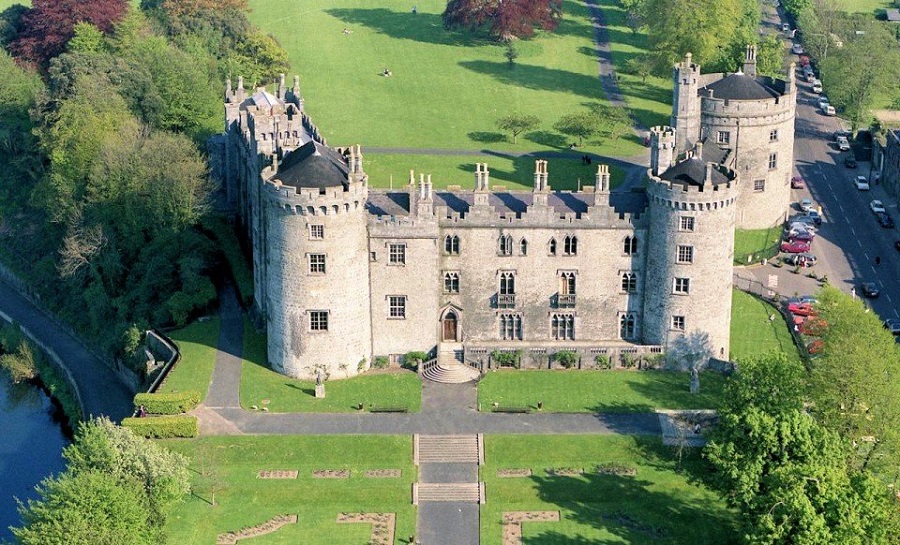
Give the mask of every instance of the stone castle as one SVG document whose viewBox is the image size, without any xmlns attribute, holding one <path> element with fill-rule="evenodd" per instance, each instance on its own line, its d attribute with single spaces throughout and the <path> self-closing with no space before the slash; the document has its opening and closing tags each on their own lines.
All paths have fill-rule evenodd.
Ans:
<svg viewBox="0 0 900 545">
<path fill-rule="evenodd" d="M 376 356 L 398 356 L 412 350 L 451 354 L 460 361 L 484 363 L 494 350 L 517 352 L 524 367 L 551 366 L 554 352 L 575 350 L 584 362 L 646 352 L 661 353 L 672 340 L 697 329 L 708 334 L 713 356 L 728 358 L 734 228 L 768 227 L 783 219 L 788 204 L 796 89 L 793 74 L 785 81 L 755 78 L 755 52 L 749 47 L 743 73 L 702 75 L 688 54 L 675 69 L 673 126 L 651 129 L 651 162 L 644 191 L 610 191 L 609 167 L 599 164 L 594 185 L 575 191 L 553 191 L 547 161 L 537 160 L 531 191 L 493 189 L 487 164 L 476 165 L 472 189 L 435 190 L 429 176 L 410 174 L 408 185 L 400 191 L 370 188 L 360 147 L 331 148 L 305 112 L 297 77 L 289 90 L 282 75 L 274 95 L 261 88 L 250 95 L 239 78 L 236 90 L 228 81 L 225 100 L 226 132 L 213 147 L 214 168 L 253 248 L 254 310 L 267 329 L 270 367 L 289 376 L 311 379 L 322 366 L 336 379 L 366 370 Z"/>
</svg>

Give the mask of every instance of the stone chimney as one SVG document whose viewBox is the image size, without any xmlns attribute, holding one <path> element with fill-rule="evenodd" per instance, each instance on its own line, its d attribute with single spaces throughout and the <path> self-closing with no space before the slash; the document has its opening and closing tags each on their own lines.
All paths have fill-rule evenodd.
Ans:
<svg viewBox="0 0 900 545">
<path fill-rule="evenodd" d="M 536 160 L 536 168 L 534 176 L 533 201 L 533 206 L 539 206 L 546 207 L 548 204 L 548 196 L 550 189 L 548 181 L 547 160 Z"/>
<path fill-rule="evenodd" d="M 607 206 L 609 203 L 610 179 L 610 174 L 608 165 L 602 164 L 598 164 L 598 166 L 594 191 L 594 206 Z"/>
<path fill-rule="evenodd" d="M 286 96 L 285 75 L 283 73 L 279 75 L 279 82 L 276 94 L 277 98 L 281 100 L 284 100 Z"/>
<path fill-rule="evenodd" d="M 232 102 L 234 95 L 232 89 L 232 83 L 230 77 L 226 79 L 225 102 L 228 103 Z"/>
<path fill-rule="evenodd" d="M 243 77 L 239 75 L 238 79 L 237 88 L 234 97 L 235 101 L 239 103 L 244 101 L 246 97 L 246 93 L 244 88 L 244 84 Z"/>
<path fill-rule="evenodd" d="M 423 217 L 433 216 L 434 210 L 434 204 L 433 197 L 431 175 L 426 176 L 420 173 L 419 191 L 416 203 L 416 216 Z"/>
<path fill-rule="evenodd" d="M 750 77 L 755 79 L 757 77 L 756 64 L 756 46 L 753 44 L 747 44 L 745 51 L 745 57 L 743 65 L 743 73 Z"/>
<path fill-rule="evenodd" d="M 489 204 L 490 193 L 489 184 L 489 172 L 486 163 L 476 163 L 476 171 L 475 173 L 476 185 L 474 193 L 474 206 L 488 206 Z"/>
</svg>

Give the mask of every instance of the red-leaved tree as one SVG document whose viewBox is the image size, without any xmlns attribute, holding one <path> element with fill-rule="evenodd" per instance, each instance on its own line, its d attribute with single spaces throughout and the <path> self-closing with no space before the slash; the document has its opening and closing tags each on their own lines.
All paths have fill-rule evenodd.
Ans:
<svg viewBox="0 0 900 545">
<path fill-rule="evenodd" d="M 74 34 L 74 26 L 80 22 L 90 23 L 105 32 L 109 32 L 115 23 L 122 19 L 128 8 L 128 0 L 32 0 L 33 7 L 23 14 L 21 32 L 10 45 L 11 52 L 20 59 L 46 68 L 50 60 L 64 51 L 67 44 Z"/>
<path fill-rule="evenodd" d="M 514 37 L 524 38 L 533 35 L 535 28 L 553 30 L 557 27 L 562 11 L 562 0 L 450 0 L 442 16 L 445 24 L 449 28 L 463 27 L 476 28 L 488 26 L 491 34 L 503 41 Z"/>
</svg>

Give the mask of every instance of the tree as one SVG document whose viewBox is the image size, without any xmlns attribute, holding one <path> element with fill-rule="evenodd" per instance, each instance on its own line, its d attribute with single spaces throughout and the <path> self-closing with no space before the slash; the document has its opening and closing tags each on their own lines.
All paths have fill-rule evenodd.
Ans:
<svg viewBox="0 0 900 545">
<path fill-rule="evenodd" d="M 32 8 L 23 14 L 21 31 L 18 36 L 9 46 L 14 55 L 24 60 L 46 68 L 50 59 L 64 52 L 67 42 L 74 36 L 76 24 L 82 22 L 90 23 L 105 33 L 111 32 L 114 23 L 122 19 L 128 8 L 127 0 L 33 0 Z"/>
<path fill-rule="evenodd" d="M 513 68 L 515 64 L 515 60 L 518 58 L 519 54 L 511 41 L 507 43 L 506 48 L 504 54 L 508 62 L 510 68 Z"/>
<path fill-rule="evenodd" d="M 128 545 L 154 545 L 164 542 L 160 530 L 149 521 L 144 495 L 138 483 L 132 480 L 122 481 L 114 476 L 94 471 L 76 473 L 64 472 L 59 477 L 46 479 L 36 488 L 40 499 L 30 500 L 18 508 L 23 522 L 21 527 L 11 529 L 19 545 L 90 545 L 105 544 Z"/>
<path fill-rule="evenodd" d="M 652 67 L 650 59 L 647 55 L 642 54 L 628 59 L 625 66 L 627 72 L 641 77 L 642 83 L 646 83 L 646 78 L 652 74 Z"/>
<path fill-rule="evenodd" d="M 780 39 L 773 35 L 768 35 L 758 42 L 756 59 L 757 63 L 756 67 L 758 75 L 768 76 L 772 77 L 783 76 L 784 70 L 785 49 Z"/>
<path fill-rule="evenodd" d="M 507 0 L 499 2 L 495 0 L 450 0 L 442 16 L 446 28 L 470 28 L 475 29 L 487 26 L 491 35 L 504 41 L 514 38 L 523 38 L 532 36 L 536 27 L 550 32 L 556 28 L 562 13 L 562 0 Z"/>
<path fill-rule="evenodd" d="M 596 103 L 589 106 L 597 124 L 597 133 L 598 135 L 611 140 L 615 144 L 619 138 L 631 132 L 632 126 L 632 121 L 627 110 L 623 107 L 615 106 L 603 103 Z"/>
<path fill-rule="evenodd" d="M 589 138 L 598 132 L 598 120 L 596 116 L 593 112 L 582 112 L 575 114 L 569 114 L 564 116 L 553 125 L 554 129 L 566 135 L 578 138 L 578 145 L 582 145 L 585 138 Z"/>
<path fill-rule="evenodd" d="M 844 460 L 847 444 L 805 412 L 803 404 L 803 369 L 779 353 L 741 361 L 736 372 L 728 381 L 719 413 L 719 424 L 710 433 L 711 440 L 704 452 L 716 471 L 712 483 L 729 505 L 739 509 L 744 542 L 758 544 L 783 544 L 806 543 L 815 544 L 850 543 L 856 545 L 890 542 L 893 520 L 887 489 L 864 474 L 849 470 Z"/>
<path fill-rule="evenodd" d="M 517 143 L 517 138 L 519 134 L 536 129 L 540 125 L 540 120 L 537 116 L 525 114 L 515 113 L 500 118 L 496 120 L 496 125 L 498 129 L 508 132 L 514 137 L 514 144 Z"/>
</svg>

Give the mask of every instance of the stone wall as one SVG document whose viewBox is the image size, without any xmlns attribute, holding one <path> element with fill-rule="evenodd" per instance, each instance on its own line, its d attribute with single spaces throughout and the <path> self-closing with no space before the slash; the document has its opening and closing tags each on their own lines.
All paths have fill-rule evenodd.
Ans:
<svg viewBox="0 0 900 545">
<path fill-rule="evenodd" d="M 900 197 L 900 130 L 887 131 L 887 143 L 884 151 L 882 179 L 885 190 L 895 198 Z"/>
</svg>

